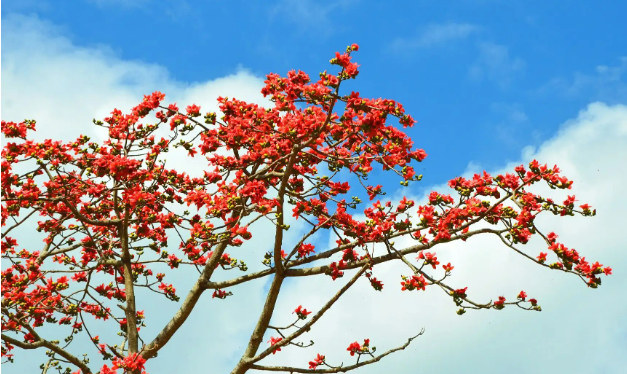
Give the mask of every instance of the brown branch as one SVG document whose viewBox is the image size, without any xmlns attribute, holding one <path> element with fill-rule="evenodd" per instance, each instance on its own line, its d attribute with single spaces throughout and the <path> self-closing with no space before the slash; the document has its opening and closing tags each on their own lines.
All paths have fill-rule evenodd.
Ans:
<svg viewBox="0 0 627 374">
<path fill-rule="evenodd" d="M 124 221 L 117 227 L 120 235 L 122 254 L 121 258 L 123 266 L 124 281 L 126 300 L 126 306 L 123 308 L 127 319 L 127 329 L 126 327 L 129 349 L 129 354 L 137 353 L 139 349 L 138 342 L 136 307 L 135 292 L 134 287 L 131 257 L 129 250 L 128 223 L 129 213 L 127 207 L 124 211 Z"/>
<path fill-rule="evenodd" d="M 5 231 L 3 232 L 2 232 L 1 237 L 3 238 L 11 231 L 15 228 L 19 226 L 23 223 L 36 212 L 40 210 L 36 209 L 33 209 L 33 211 L 31 212 L 25 217 L 20 221 L 16 223 L 12 226 L 2 231 Z"/>
<path fill-rule="evenodd" d="M 222 289 L 235 286 L 242 283 L 267 276 L 274 273 L 274 269 L 267 269 L 254 273 L 252 273 L 228 280 L 219 282 L 208 282 L 204 287 L 211 289 Z M 342 245 L 338 247 L 307 258 L 295 260 L 288 262 L 287 267 L 289 268 L 329 257 L 334 254 L 344 249 L 354 247 L 358 245 L 357 241 L 351 243 Z M 318 267 L 295 269 L 286 269 L 285 276 L 305 276 L 323 274 L 328 270 L 328 265 Z M 482 233 L 498 233 L 498 230 L 486 228 L 469 232 L 452 238 L 451 241 L 467 238 Z M 400 252 L 404 254 L 416 253 L 424 249 L 431 248 L 434 244 L 423 244 L 410 247 Z M 387 254 L 373 258 L 373 264 L 377 264 L 389 261 L 397 258 L 396 255 Z M 360 267 L 367 263 L 367 259 L 349 263 L 345 269 L 351 269 Z M 401 234 L 404 235 L 415 230 L 409 230 Z M 389 238 L 401 236 L 401 235 L 394 235 Z"/>
<path fill-rule="evenodd" d="M 205 266 L 199 278 L 189 292 L 180 308 L 170 321 L 152 341 L 142 349 L 141 354 L 144 359 L 148 359 L 155 356 L 160 349 L 165 345 L 188 318 L 206 287 L 214 271 L 216 266 L 227 246 L 227 241 L 223 241 L 217 248 Z"/>
<path fill-rule="evenodd" d="M 278 193 L 277 220 L 274 247 L 274 260 L 277 276 L 281 276 L 284 272 L 284 268 L 282 260 L 281 249 L 283 242 L 284 218 L 284 200 L 286 187 L 293 170 L 293 167 L 296 160 L 296 157 L 299 152 L 299 148 L 295 146 L 292 151 L 284 173 Z"/>
<path fill-rule="evenodd" d="M 33 343 L 28 343 L 22 342 L 7 335 L 1 333 L 1 338 L 5 341 L 20 348 L 25 349 L 36 349 L 41 347 L 45 347 L 58 354 L 73 364 L 81 369 L 83 374 L 91 374 L 92 372 L 89 367 L 76 357 L 68 352 L 62 348 L 54 344 L 49 341 L 39 338 L 40 339 Z"/>
<path fill-rule="evenodd" d="M 304 333 L 310 330 L 311 326 L 317 322 L 331 307 L 361 276 L 370 266 L 366 265 L 361 268 L 346 285 L 343 286 L 309 321 L 296 331 L 284 339 L 264 351 L 249 361 L 252 363 L 257 362 L 268 356 L 270 354 L 276 349 L 286 345 Z"/>
<path fill-rule="evenodd" d="M 261 278 L 271 274 L 275 273 L 275 269 L 267 269 L 254 273 L 248 274 L 235 278 L 225 281 L 217 282 L 207 282 L 203 287 L 207 289 L 220 289 L 234 286 L 251 280 Z"/>
<path fill-rule="evenodd" d="M 408 339 L 408 340 L 404 345 L 390 350 L 378 356 L 366 361 L 352 365 L 346 366 L 342 366 L 326 369 L 305 369 L 293 367 L 279 366 L 274 366 L 252 365 L 250 369 L 254 369 L 264 371 L 277 371 L 275 372 L 283 371 L 293 373 L 334 373 L 351 371 L 360 367 L 372 364 L 393 353 L 404 349 L 408 347 L 414 339 L 424 334 L 424 327 L 419 334 Z"/>
<path fill-rule="evenodd" d="M 232 372 L 232 374 L 243 374 L 249 369 L 252 362 L 252 359 L 257 351 L 263 339 L 263 337 L 269 325 L 270 320 L 274 311 L 280 288 L 285 277 L 277 274 L 274 278 L 267 295 L 266 301 L 256 326 L 252 334 L 245 352 L 240 360 Z"/>
<path fill-rule="evenodd" d="M 315 267 L 298 269 L 288 269 L 285 273 L 286 276 L 306 276 L 327 273 L 330 269 L 329 264 Z M 475 235 L 483 233 L 498 233 L 498 230 L 487 228 L 483 228 L 455 236 L 448 241 L 446 243 L 464 238 L 468 238 Z M 422 250 L 430 248 L 441 243 L 418 244 L 399 251 L 403 255 L 416 253 Z M 388 253 L 388 254 L 375 257 L 372 260 L 373 265 L 389 261 L 393 259 L 398 258 L 396 253 Z M 371 260 L 368 259 L 361 260 L 348 263 L 344 269 L 352 269 L 364 266 Z"/>
</svg>

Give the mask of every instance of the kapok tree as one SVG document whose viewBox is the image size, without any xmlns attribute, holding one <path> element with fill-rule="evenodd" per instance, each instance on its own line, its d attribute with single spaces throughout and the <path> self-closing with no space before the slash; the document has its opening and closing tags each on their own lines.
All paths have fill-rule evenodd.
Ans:
<svg viewBox="0 0 627 374">
<path fill-rule="evenodd" d="M 420 180 L 411 164 L 427 157 L 405 133 L 387 121 L 395 117 L 404 129 L 416 123 L 394 100 L 362 98 L 357 92 L 341 94 L 340 85 L 358 75 L 358 65 L 350 60 L 356 44 L 329 61 L 340 68 L 338 74 L 323 72 L 315 83 L 302 71 L 268 75 L 261 93 L 275 103 L 272 109 L 221 96 L 218 100 L 222 114 L 208 113 L 201 119 L 200 107 L 191 104 L 182 112 L 176 104 L 163 105 L 165 95 L 155 91 L 127 114 L 115 109 L 108 118 L 94 123 L 108 130 L 107 140 L 97 143 L 82 135 L 73 142 L 29 140 L 29 131 L 35 131 L 35 121 L 2 122 L 2 132 L 8 140 L 2 149 L 2 292 L 2 360 L 13 361 L 15 349 L 46 349 L 49 359 L 41 365 L 43 374 L 52 368 L 65 373 L 138 373 L 163 349 L 192 312 L 200 297 L 238 297 L 237 285 L 264 279 L 270 282 L 264 306 L 242 354 L 231 373 L 245 373 L 252 369 L 296 373 L 343 373 L 373 363 L 409 345 L 422 331 L 397 347 L 380 354 L 368 342 L 346 341 L 348 353 L 315 350 L 303 367 L 264 366 L 263 359 L 292 345 L 306 347 L 301 339 L 357 281 L 369 282 L 375 291 L 382 291 L 385 285 L 373 275 L 378 264 L 398 260 L 407 265 L 407 274 L 400 283 L 402 290 L 418 292 L 437 287 L 450 296 L 460 315 L 471 309 L 503 309 L 509 306 L 540 312 L 539 302 L 523 292 L 483 301 L 472 299 L 472 289 L 448 282 L 455 266 L 437 259 L 437 245 L 481 235 L 495 235 L 511 250 L 545 268 L 576 275 L 592 288 L 601 285 L 600 274 L 610 275 L 612 268 L 590 262 L 558 241 L 556 233 L 544 233 L 536 225 L 536 217 L 546 211 L 558 216 L 596 215 L 587 203 L 576 207 L 574 195 L 561 203 L 528 191 L 534 183 L 545 183 L 553 189 L 570 189 L 573 182 L 559 174 L 559 168 L 532 162 L 504 175 L 476 175 L 471 179 L 457 177 L 448 182 L 456 197 L 433 191 L 424 206 L 404 197 L 396 206 L 378 200 L 362 211 L 368 220 L 358 221 L 349 213 L 362 203 L 359 198 L 343 199 L 352 186 L 335 178 L 341 170 L 349 172 L 365 190 L 371 201 L 383 194 L 382 187 L 369 185 L 366 178 L 376 164 L 400 177 L 403 186 Z M 294 321 L 278 321 L 283 328 L 270 325 L 283 282 L 289 277 L 316 277 L 351 277 L 319 310 L 308 311 L 295 299 Z M 252 238 L 249 228 L 262 219 L 276 226 L 270 252 L 258 253 L 260 270 L 251 270 L 229 252 Z M 154 311 L 135 297 L 147 289 L 181 304 L 178 310 L 156 336 L 145 336 L 141 329 Z M 167 166 L 164 155 L 175 146 L 185 148 L 189 157 L 206 157 L 208 167 L 199 178 Z M 198 277 L 189 292 L 180 294 L 158 267 L 198 269 Z M 38 217 L 36 230 L 46 236 L 39 247 L 21 246 L 12 231 Z M 288 213 L 311 227 L 294 246 L 283 242 Z M 315 248 L 310 238 L 325 229 L 338 238 L 334 248 Z M 530 254 L 519 248 L 538 234 L 548 246 L 548 253 Z M 98 337 L 107 324 L 120 331 L 121 344 Z M 215 281 L 214 274 L 231 270 L 245 272 L 226 281 Z M 46 336 L 45 325 L 61 325 L 64 336 Z M 89 367 L 90 350 L 107 362 L 99 368 Z M 392 240 L 410 236 L 416 244 L 398 249 Z M 71 344 L 86 333 L 93 348 Z M 351 365 L 339 365 L 346 354 L 354 357 Z M 318 176 L 319 164 L 328 170 L 331 176 Z"/>
</svg>

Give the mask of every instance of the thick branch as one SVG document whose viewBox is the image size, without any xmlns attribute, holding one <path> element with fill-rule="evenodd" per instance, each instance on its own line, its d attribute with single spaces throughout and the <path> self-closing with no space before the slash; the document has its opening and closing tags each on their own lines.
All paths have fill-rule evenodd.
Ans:
<svg viewBox="0 0 627 374">
<path fill-rule="evenodd" d="M 271 346 L 251 360 L 252 363 L 257 362 L 268 356 L 270 354 L 276 349 L 286 345 L 304 333 L 310 330 L 311 326 L 319 320 L 331 307 L 363 274 L 367 270 L 369 266 L 366 265 L 359 270 L 347 284 L 342 287 L 313 317 L 299 329 L 284 339 L 273 346 Z"/>
<path fill-rule="evenodd" d="M 126 304 L 124 309 L 127 321 L 127 336 L 129 347 L 129 354 L 137 353 L 139 349 L 138 342 L 138 334 L 136 320 L 136 306 L 132 268 L 131 257 L 128 246 L 128 227 L 126 223 L 128 219 L 128 210 L 125 210 L 124 215 L 124 223 L 118 226 L 118 230 L 121 237 L 122 256 L 121 256 L 124 272 L 124 279 L 126 299 Z"/>
<path fill-rule="evenodd" d="M 250 366 L 251 360 L 256 353 L 263 339 L 263 337 L 269 325 L 270 320 L 272 316 L 284 277 L 277 274 L 275 276 L 268 292 L 267 298 L 257 324 L 252 334 L 245 352 L 235 368 L 232 372 L 232 374 L 241 374 L 246 372 Z"/>
<path fill-rule="evenodd" d="M 277 208 L 277 220 L 275 237 L 274 248 L 274 261 L 277 275 L 282 275 L 284 271 L 284 268 L 282 260 L 281 249 L 283 243 L 284 217 L 284 200 L 286 187 L 292 172 L 296 157 L 299 151 L 299 147 L 294 147 L 293 149 L 285 170 L 278 193 L 278 200 L 279 204 Z"/>
<path fill-rule="evenodd" d="M 205 266 L 201 275 L 189 292 L 179 310 L 170 321 L 154 339 L 154 340 L 143 348 L 141 353 L 143 358 L 147 359 L 153 357 L 171 338 L 187 319 L 201 295 L 206 288 L 205 286 L 209 281 L 217 264 L 225 250 L 228 244 L 224 240 L 217 248 Z"/>
</svg>

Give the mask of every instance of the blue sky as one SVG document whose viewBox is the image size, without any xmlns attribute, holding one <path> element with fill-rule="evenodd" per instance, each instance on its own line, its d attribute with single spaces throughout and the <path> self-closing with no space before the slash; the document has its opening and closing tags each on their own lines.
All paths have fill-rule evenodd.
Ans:
<svg viewBox="0 0 627 374">
<path fill-rule="evenodd" d="M 533 157 L 560 165 L 575 182 L 574 191 L 593 206 L 607 204 L 596 218 L 563 226 L 572 244 L 591 257 L 614 265 L 616 276 L 608 278 L 601 289 L 591 292 L 571 278 L 540 272 L 533 282 L 536 294 L 544 291 L 551 301 L 551 289 L 562 290 L 541 314 L 523 315 L 512 310 L 454 321 L 424 316 L 428 334 L 423 347 L 411 354 L 401 354 L 394 363 L 395 372 L 413 373 L 416 366 L 438 371 L 438 366 L 413 356 L 427 348 L 445 373 L 479 370 L 500 373 L 504 366 L 486 368 L 487 363 L 500 361 L 509 372 L 524 373 L 561 370 L 551 362 L 549 350 L 531 347 L 543 338 L 567 352 L 575 352 L 592 363 L 567 366 L 572 374 L 598 370 L 609 374 L 627 362 L 615 352 L 627 351 L 627 327 L 623 317 L 627 302 L 613 299 L 627 279 L 620 269 L 627 261 L 619 254 L 621 209 L 626 208 L 625 198 L 616 191 L 624 182 L 627 141 L 627 27 L 624 22 L 627 6 L 624 1 L 507 1 L 489 0 L 380 2 L 363 0 L 321 1 L 219 1 L 89 0 L 84 1 L 6 0 L 2 3 L 2 119 L 37 118 L 41 136 L 73 136 L 87 128 L 92 118 L 105 116 L 113 107 L 130 108 L 144 95 L 159 89 L 179 105 L 197 103 L 210 108 L 219 94 L 266 104 L 258 92 L 266 73 L 302 69 L 313 77 L 326 68 L 334 52 L 356 42 L 361 47 L 355 58 L 361 65 L 359 78 L 344 87 L 366 96 L 397 99 L 419 123 L 407 133 L 430 155 L 416 170 L 424 175 L 423 182 L 408 193 L 418 198 L 457 175 L 486 169 L 495 172 Z M 454 343 L 436 338 L 453 324 L 459 328 L 459 342 L 478 338 L 486 348 L 462 348 L 468 364 L 458 366 L 445 360 L 445 351 L 433 347 L 431 340 L 446 345 Z M 515 365 L 511 350 L 522 350 L 543 365 L 534 371 Z M 392 200 L 399 196 L 397 179 L 375 171 L 372 181 L 383 184 Z M 580 330 L 558 333 L 555 325 L 566 313 Z M 227 371 L 240 352 L 236 346 L 217 366 Z M 529 276 L 513 271 L 502 275 L 518 284 L 529 284 Z M 216 344 L 196 337 L 199 342 L 188 350 L 200 354 Z M 382 334 L 380 340 L 388 339 L 391 346 L 401 343 L 404 335 Z M 570 342 L 577 338 L 596 347 L 580 351 Z M 151 373 L 168 373 L 181 366 L 153 366 Z M 228 333 L 245 340 L 247 323 Z M 493 284 L 495 279 L 476 269 L 475 278 Z M 496 324 L 507 331 L 505 341 L 493 342 L 504 330 L 493 330 Z M 477 260 L 460 255 L 459 262 L 473 265 Z M 249 292 L 259 292 L 250 300 L 261 300 L 263 285 Z M 183 367 L 191 370 L 201 364 L 192 359 Z M 2 367 L 8 374 L 25 363 Z M 193 336 L 193 329 L 180 332 L 183 340 Z M 329 326 L 351 324 L 338 317 Z M 442 313 L 454 314 L 448 303 Z M 597 307 L 582 303 L 581 295 Z M 589 315 L 603 315 L 604 323 Z M 363 373 L 383 370 L 381 365 Z M 523 331 L 509 329 L 522 324 Z"/>
</svg>

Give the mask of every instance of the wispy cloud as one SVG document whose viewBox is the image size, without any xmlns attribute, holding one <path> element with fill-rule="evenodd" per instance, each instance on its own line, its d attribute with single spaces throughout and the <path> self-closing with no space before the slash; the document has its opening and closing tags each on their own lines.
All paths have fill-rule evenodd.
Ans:
<svg viewBox="0 0 627 374">
<path fill-rule="evenodd" d="M 551 80 L 536 90 L 536 94 L 543 96 L 548 95 L 556 95 L 568 98 L 584 98 L 590 100 L 602 100 L 608 102 L 623 102 L 627 101 L 627 56 L 624 56 L 619 59 L 618 65 L 612 66 L 600 65 L 596 67 L 595 72 L 587 74 L 579 72 L 574 73 L 571 78 L 558 77 Z"/>
<path fill-rule="evenodd" d="M 168 1 L 150 0 L 83 0 L 105 10 L 111 10 L 112 8 L 121 9 L 128 11 L 146 11 L 150 9 L 158 9 L 158 11 L 163 13 L 175 21 L 180 21 L 184 20 L 189 22 L 191 17 L 198 15 L 193 11 L 194 7 L 186 0 Z"/>
<path fill-rule="evenodd" d="M 528 118 L 526 114 L 523 110 L 520 105 L 515 104 L 497 103 L 493 103 L 491 106 L 491 110 L 495 113 L 502 115 L 509 122 L 517 124 L 527 122 Z"/>
<path fill-rule="evenodd" d="M 105 7 L 109 7 L 113 6 L 117 7 L 130 8 L 141 7 L 147 5 L 154 0 L 85 0 L 89 3 L 92 3 L 98 6 Z"/>
<path fill-rule="evenodd" d="M 505 147 L 522 147 L 526 142 L 531 141 L 537 144 L 541 138 L 542 132 L 536 129 L 532 130 L 530 136 L 529 135 L 531 124 L 529 119 L 521 104 L 516 103 L 512 104 L 499 102 L 491 103 L 490 110 L 496 119 L 494 128 L 495 134 Z"/>
<path fill-rule="evenodd" d="M 336 27 L 331 20 L 331 13 L 339 9 L 345 9 L 357 3 L 360 0 L 341 0 L 330 2 L 324 2 L 312 0 L 300 0 L 296 1 L 290 0 L 281 0 L 269 10 L 269 15 L 271 20 L 281 18 L 285 21 L 295 25 L 300 32 L 307 31 L 314 31 L 319 34 L 327 36 L 331 34 Z"/>
<path fill-rule="evenodd" d="M 415 36 L 407 38 L 397 38 L 392 43 L 391 48 L 396 51 L 406 50 L 410 49 L 427 48 L 445 44 L 457 40 L 464 39 L 473 33 L 478 31 L 479 27 L 475 25 L 466 23 L 443 23 L 441 24 L 432 24 L 428 25 L 421 30 Z"/>
<path fill-rule="evenodd" d="M 488 42 L 483 42 L 479 44 L 479 56 L 474 65 L 470 67 L 469 74 L 472 79 L 481 80 L 486 79 L 496 84 L 502 88 L 507 88 L 515 77 L 523 71 L 526 65 L 525 61 L 520 58 L 510 56 L 508 48 L 506 46 Z"/>
</svg>

